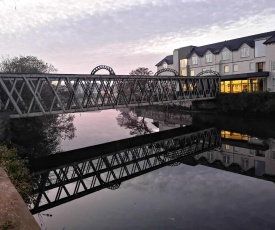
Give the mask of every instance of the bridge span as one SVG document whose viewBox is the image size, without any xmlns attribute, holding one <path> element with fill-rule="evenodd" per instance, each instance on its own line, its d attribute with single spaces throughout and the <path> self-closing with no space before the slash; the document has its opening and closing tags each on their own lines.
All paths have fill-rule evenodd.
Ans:
<svg viewBox="0 0 275 230">
<path fill-rule="evenodd" d="M 132 106 L 173 103 L 180 104 L 185 101 L 204 100 L 214 99 L 219 92 L 219 86 L 220 78 L 217 76 L 185 77 L 173 76 L 139 76 L 117 75 L 101 75 L 45 74 L 10 74 L 0 73 L 0 111 L 8 111 L 11 118 L 40 116 L 45 115 L 68 113 L 92 111 L 118 108 Z"/>
</svg>

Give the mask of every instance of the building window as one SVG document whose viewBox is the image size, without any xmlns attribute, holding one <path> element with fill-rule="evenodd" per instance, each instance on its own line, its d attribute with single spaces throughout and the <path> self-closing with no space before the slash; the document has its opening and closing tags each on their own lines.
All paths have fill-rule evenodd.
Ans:
<svg viewBox="0 0 275 230">
<path fill-rule="evenodd" d="M 273 61 L 272 64 L 272 70 L 275 70 L 275 61 Z"/>
<path fill-rule="evenodd" d="M 249 70 L 251 71 L 255 71 L 255 63 L 254 62 L 250 62 L 249 65 Z"/>
<path fill-rule="evenodd" d="M 211 71 L 215 71 L 215 68 L 213 67 L 210 68 Z"/>
<path fill-rule="evenodd" d="M 163 68 L 165 68 L 165 70 L 168 66 L 166 62 L 163 63 Z"/>
<path fill-rule="evenodd" d="M 233 65 L 233 70 L 234 72 L 238 72 L 238 65 L 236 64 Z"/>
<path fill-rule="evenodd" d="M 251 155 L 256 155 L 256 151 L 254 149 L 250 149 L 249 152 Z"/>
<path fill-rule="evenodd" d="M 225 65 L 224 68 L 224 73 L 228 73 L 229 71 L 229 65 Z"/>
<path fill-rule="evenodd" d="M 233 145 L 233 150 L 234 152 L 238 152 L 238 147 L 234 146 Z"/>
<path fill-rule="evenodd" d="M 194 56 L 196 57 L 192 57 L 192 65 L 197 65 L 198 63 L 198 57 Z"/>
<path fill-rule="evenodd" d="M 247 47 L 245 47 L 241 49 L 241 57 L 248 57 L 249 55 L 249 48 Z"/>
<path fill-rule="evenodd" d="M 225 145 L 225 150 L 229 151 L 228 150 L 230 149 L 230 145 L 225 144 L 227 145 Z"/>
<path fill-rule="evenodd" d="M 188 75 L 187 72 L 187 59 L 181 59 L 180 62 L 180 72 L 181 76 L 187 76 Z"/>
<path fill-rule="evenodd" d="M 213 161 L 214 157 L 213 156 L 213 152 L 207 152 L 207 158 L 209 161 Z"/>
<path fill-rule="evenodd" d="M 206 69 L 204 68 L 202 68 L 202 72 L 206 71 Z"/>
<path fill-rule="evenodd" d="M 229 60 L 229 51 L 223 51 L 222 54 L 222 60 Z"/>
<path fill-rule="evenodd" d="M 241 162 L 243 163 L 241 163 L 243 168 L 247 169 L 249 166 L 249 160 L 246 158 L 242 158 Z"/>
<path fill-rule="evenodd" d="M 275 159 L 275 151 L 271 151 L 271 159 Z"/>
<path fill-rule="evenodd" d="M 190 74 L 191 76 L 195 76 L 195 71 L 194 70 L 190 70 Z"/>
<path fill-rule="evenodd" d="M 233 80 L 231 81 L 222 81 L 221 84 L 221 92 L 224 93 L 235 93 L 246 92 L 250 92 L 251 90 L 252 84 L 250 84 L 250 81 L 246 80 Z"/>
<path fill-rule="evenodd" d="M 228 164 L 230 163 L 230 156 L 227 155 L 223 155 L 223 163 Z"/>
<path fill-rule="evenodd" d="M 212 61 L 212 54 L 210 53 L 211 54 L 207 54 L 206 57 L 206 63 L 211 63 Z"/>
</svg>

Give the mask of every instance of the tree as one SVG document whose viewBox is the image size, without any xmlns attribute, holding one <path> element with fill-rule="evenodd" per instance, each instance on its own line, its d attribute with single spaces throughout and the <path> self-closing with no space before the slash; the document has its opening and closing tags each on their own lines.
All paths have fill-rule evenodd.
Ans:
<svg viewBox="0 0 275 230">
<path fill-rule="evenodd" d="M 50 73 L 57 72 L 57 69 L 51 64 L 47 63 L 40 59 L 34 56 L 18 56 L 20 57 L 7 58 L 3 58 L 0 64 L 0 72 L 7 73 Z"/>
<path fill-rule="evenodd" d="M 137 69 L 133 70 L 128 74 L 132 75 L 153 75 L 153 72 L 147 68 L 145 67 L 138 67 Z"/>
<path fill-rule="evenodd" d="M 120 109 L 121 112 L 116 119 L 118 123 L 119 126 L 124 127 L 131 130 L 129 135 L 133 135 L 138 136 L 147 134 L 152 133 L 152 130 L 148 127 L 147 122 L 146 122 L 144 117 L 140 119 L 138 117 L 136 113 L 132 111 L 128 108 L 124 108 L 126 109 Z"/>
<path fill-rule="evenodd" d="M 27 156 L 39 156 L 52 154 L 60 150 L 59 147 L 60 140 L 68 138 L 70 139 L 74 138 L 75 128 L 73 122 L 74 116 L 70 114 L 64 114 L 60 115 L 53 115 L 19 119 L 11 119 L 10 124 L 10 141 L 12 145 L 17 148 L 20 155 Z M 51 64 L 44 62 L 44 61 L 33 56 L 19 56 L 21 57 L 4 58 L 0 64 L 0 71 L 6 73 L 50 73 L 57 72 L 57 69 Z M 49 95 L 53 92 L 44 92 Z M 17 87 L 20 87 L 17 82 Z"/>
</svg>

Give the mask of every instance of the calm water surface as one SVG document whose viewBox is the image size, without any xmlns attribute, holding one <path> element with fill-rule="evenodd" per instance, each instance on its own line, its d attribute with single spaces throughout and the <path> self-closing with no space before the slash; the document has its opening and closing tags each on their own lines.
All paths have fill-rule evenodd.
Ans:
<svg viewBox="0 0 275 230">
<path fill-rule="evenodd" d="M 104 189 L 48 210 L 34 216 L 43 229 L 123 229 L 274 229 L 275 223 L 275 184 L 270 180 L 263 179 L 263 175 L 275 173 L 275 153 L 273 147 L 271 136 L 263 141 L 259 138 L 250 139 L 255 142 L 247 145 L 250 135 L 234 133 L 223 130 L 223 133 L 226 137 L 219 153 L 204 153 L 194 157 L 200 163 L 194 166 L 183 164 L 176 166 L 167 166 L 124 182 L 117 190 Z M 75 114 L 74 124 L 76 129 L 75 138 L 62 140 L 60 144 L 64 151 L 80 148 L 131 137 L 130 132 L 134 128 L 130 125 L 121 127 L 116 120 L 121 112 L 112 110 L 92 113 Z M 163 121 L 146 118 L 146 128 L 154 132 L 186 125 L 190 121 L 184 118 L 182 124 L 174 124 L 168 118 Z M 253 164 L 254 172 L 247 176 L 236 173 L 228 172 L 233 170 L 229 166 L 233 161 L 244 167 L 243 171 L 247 171 Z M 214 163 L 219 159 L 224 165 L 218 168 Z M 268 144 L 268 149 L 262 149 Z"/>
</svg>

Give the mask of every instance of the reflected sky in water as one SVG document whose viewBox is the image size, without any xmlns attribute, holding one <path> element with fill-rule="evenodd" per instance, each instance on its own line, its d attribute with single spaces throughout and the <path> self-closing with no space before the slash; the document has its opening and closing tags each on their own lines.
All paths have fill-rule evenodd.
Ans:
<svg viewBox="0 0 275 230">
<path fill-rule="evenodd" d="M 77 113 L 73 115 L 75 115 L 74 122 L 76 129 L 75 133 L 76 137 L 71 140 L 66 139 L 61 141 L 61 148 L 65 151 L 94 145 L 131 137 L 130 130 L 119 126 L 117 123 L 116 118 L 121 112 L 117 110 L 105 110 L 101 111 L 82 113 Z M 148 126 L 156 130 L 155 126 L 150 123 L 154 121 L 150 119 L 146 119 Z"/>
<path fill-rule="evenodd" d="M 272 182 L 268 182 L 201 166 L 192 167 L 184 165 L 174 167 L 166 167 L 147 174 L 123 183 L 121 187 L 117 190 L 113 190 L 105 189 L 49 210 L 45 212 L 53 215 L 53 217 L 44 217 L 43 220 L 48 229 L 99 229 L 274 229 L 275 193 L 275 186 Z"/>
<path fill-rule="evenodd" d="M 275 183 L 207 167 L 199 165 L 194 167 L 182 164 L 174 167 L 168 166 L 133 179 L 122 183 L 119 189 L 115 190 L 105 189 L 48 210 L 42 213 L 52 215 L 52 217 L 34 215 L 40 225 L 43 221 L 42 229 L 135 229 L 274 229 L 275 219 Z M 69 150 L 130 137 L 129 130 L 121 127 L 117 123 L 116 118 L 120 112 L 113 110 L 93 113 L 76 114 L 74 123 L 76 127 L 76 138 L 70 141 L 62 141 L 61 145 L 64 150 Z M 151 124 L 152 120 L 148 119 L 148 124 L 152 128 L 156 128 Z"/>
</svg>

